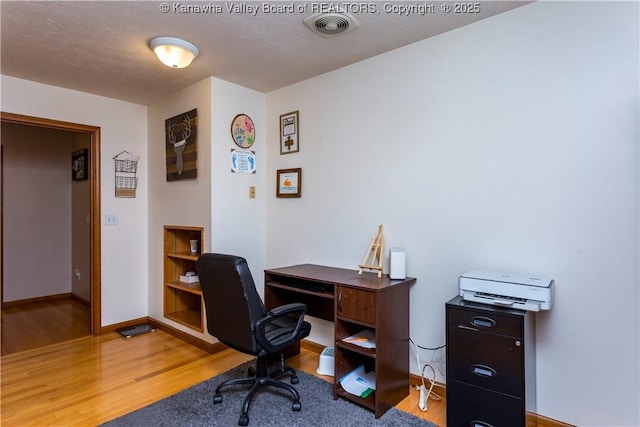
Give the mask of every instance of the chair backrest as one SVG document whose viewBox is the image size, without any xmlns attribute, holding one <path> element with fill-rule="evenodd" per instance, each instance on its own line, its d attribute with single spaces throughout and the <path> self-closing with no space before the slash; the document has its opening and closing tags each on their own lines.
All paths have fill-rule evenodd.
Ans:
<svg viewBox="0 0 640 427">
<path fill-rule="evenodd" d="M 199 257 L 196 267 L 203 293 L 204 298 L 208 332 L 226 345 L 246 353 L 256 354 L 260 349 L 254 337 L 254 323 L 266 314 L 264 305 L 258 293 L 246 260 L 239 256 L 211 253 L 207 253 Z"/>
</svg>

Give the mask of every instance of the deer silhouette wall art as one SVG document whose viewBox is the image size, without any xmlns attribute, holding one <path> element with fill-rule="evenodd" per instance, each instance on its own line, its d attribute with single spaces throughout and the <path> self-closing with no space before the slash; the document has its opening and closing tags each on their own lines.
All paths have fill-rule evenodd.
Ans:
<svg viewBox="0 0 640 427">
<path fill-rule="evenodd" d="M 190 111 L 171 118 L 165 121 L 167 170 L 167 181 L 187 179 L 193 179 L 197 177 L 197 151 L 196 140 L 197 118 L 197 108 Z"/>
</svg>

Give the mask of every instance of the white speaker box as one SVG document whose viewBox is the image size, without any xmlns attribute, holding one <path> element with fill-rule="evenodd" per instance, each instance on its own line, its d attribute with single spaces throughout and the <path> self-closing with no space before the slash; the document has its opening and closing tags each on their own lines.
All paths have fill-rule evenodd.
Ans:
<svg viewBox="0 0 640 427">
<path fill-rule="evenodd" d="M 398 247 L 393 247 L 389 249 L 390 253 L 390 268 L 389 277 L 392 279 L 406 279 L 406 260 L 404 248 Z"/>
</svg>

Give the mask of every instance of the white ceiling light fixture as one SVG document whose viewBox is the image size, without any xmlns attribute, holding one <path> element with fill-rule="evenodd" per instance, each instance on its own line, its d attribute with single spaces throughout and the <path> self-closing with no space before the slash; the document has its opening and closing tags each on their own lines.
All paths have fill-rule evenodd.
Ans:
<svg viewBox="0 0 640 427">
<path fill-rule="evenodd" d="M 352 31 L 360 25 L 355 18 L 351 14 L 344 12 L 339 12 L 337 13 L 317 13 L 310 16 L 303 20 L 304 24 L 315 33 L 325 37 L 332 37 Z"/>
<path fill-rule="evenodd" d="M 167 66 L 173 68 L 184 68 L 190 65 L 193 60 L 199 56 L 199 49 L 192 43 L 185 40 L 173 37 L 158 37 L 151 40 L 149 43 L 150 48 L 154 51 L 160 61 Z"/>
</svg>

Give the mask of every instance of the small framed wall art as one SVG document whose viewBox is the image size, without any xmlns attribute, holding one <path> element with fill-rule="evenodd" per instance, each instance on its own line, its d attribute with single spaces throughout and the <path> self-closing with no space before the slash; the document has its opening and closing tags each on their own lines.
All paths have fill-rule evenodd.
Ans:
<svg viewBox="0 0 640 427">
<path fill-rule="evenodd" d="M 72 181 L 79 181 L 88 179 L 88 149 L 80 149 L 72 153 Z"/>
<path fill-rule="evenodd" d="M 301 168 L 295 168 L 293 169 L 285 169 L 277 170 L 276 197 L 281 198 L 301 198 Z"/>
<path fill-rule="evenodd" d="M 294 153 L 299 151 L 299 124 L 298 111 L 296 111 L 280 115 L 280 155 Z"/>
<path fill-rule="evenodd" d="M 256 158 L 255 151 L 245 150 L 241 150 L 231 149 L 231 172 L 235 173 L 256 174 Z"/>
<path fill-rule="evenodd" d="M 247 149 L 251 147 L 255 140 L 255 128 L 252 120 L 247 114 L 238 114 L 233 118 L 231 125 L 231 135 L 234 142 L 239 148 Z"/>
</svg>

